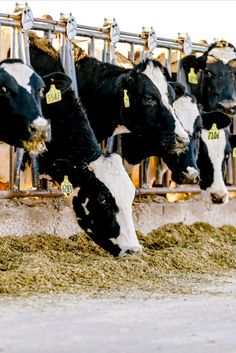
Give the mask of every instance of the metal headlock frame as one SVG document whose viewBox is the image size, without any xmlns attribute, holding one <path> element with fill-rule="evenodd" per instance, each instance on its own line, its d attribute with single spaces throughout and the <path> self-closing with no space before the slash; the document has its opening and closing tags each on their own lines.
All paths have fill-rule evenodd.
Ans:
<svg viewBox="0 0 236 353">
<path fill-rule="evenodd" d="M 188 35 L 182 36 L 176 40 L 162 37 L 157 37 L 153 28 L 147 29 L 143 27 L 142 34 L 120 31 L 117 23 L 115 19 L 111 20 L 106 19 L 102 28 L 76 24 L 75 18 L 71 14 L 67 15 L 62 14 L 59 21 L 51 19 L 35 18 L 29 6 L 25 2 L 25 6 L 21 7 L 18 13 L 14 14 L 10 14 L 0 13 L 0 59 L 1 57 L 1 30 L 2 26 L 12 28 L 11 52 L 11 57 L 21 57 L 25 63 L 30 64 L 28 30 L 44 31 L 50 40 L 52 34 L 60 34 L 62 39 L 61 54 L 61 58 L 66 74 L 70 76 L 72 80 L 72 86 L 76 96 L 78 96 L 73 56 L 73 49 L 72 42 L 77 37 L 91 38 L 88 47 L 89 55 L 95 56 L 95 39 L 104 40 L 103 61 L 116 64 L 115 55 L 116 43 L 125 43 L 130 45 L 129 59 L 134 63 L 134 48 L 136 44 L 142 47 L 141 60 L 151 56 L 154 48 L 163 48 L 168 49 L 167 68 L 171 76 L 171 62 L 172 54 L 171 50 L 178 50 L 178 58 L 181 59 L 181 53 L 186 52 L 190 45 L 191 51 L 203 53 L 207 50 L 209 44 L 192 42 Z M 59 197 L 64 194 L 59 190 L 30 190 L 20 191 L 16 183 L 18 176 L 18 170 L 15 166 L 17 163 L 14 159 L 14 147 L 10 146 L 10 191 L 0 191 L 0 199 L 4 198 L 25 197 Z M 136 192 L 137 195 L 143 194 L 147 195 L 173 193 L 200 193 L 200 188 L 195 186 L 187 186 L 174 188 L 166 187 L 155 187 L 148 189 L 139 188 Z M 114 143 L 114 138 L 108 138 L 106 149 L 111 151 Z M 145 169 L 144 162 L 140 169 L 141 179 L 144 180 Z M 38 176 L 33 173 L 34 185 L 38 187 L 37 180 Z M 227 187 L 229 191 L 236 191 L 236 185 Z M 18 56 L 16 50 L 17 36 L 18 38 Z M 118 138 L 118 153 L 120 143 Z M 18 168 L 21 162 L 19 158 L 18 163 Z M 22 154 L 22 150 L 17 153 Z M 33 165 L 35 160 L 33 155 Z M 236 181 L 234 175 L 233 182 Z M 24 42 L 24 51 L 22 48 Z"/>
</svg>

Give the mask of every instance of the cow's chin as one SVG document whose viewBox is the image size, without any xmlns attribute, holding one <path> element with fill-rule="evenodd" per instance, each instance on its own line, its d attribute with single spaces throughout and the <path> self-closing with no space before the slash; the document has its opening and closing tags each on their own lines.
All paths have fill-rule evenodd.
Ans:
<svg viewBox="0 0 236 353">
<path fill-rule="evenodd" d="M 46 145 L 44 141 L 39 141 L 33 140 L 31 141 L 22 141 L 22 145 L 25 150 L 29 153 L 34 153 L 41 154 L 47 151 Z"/>
</svg>

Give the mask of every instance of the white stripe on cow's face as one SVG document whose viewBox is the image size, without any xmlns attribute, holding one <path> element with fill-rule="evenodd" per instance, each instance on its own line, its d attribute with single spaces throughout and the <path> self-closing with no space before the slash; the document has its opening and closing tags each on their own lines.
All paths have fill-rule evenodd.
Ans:
<svg viewBox="0 0 236 353">
<path fill-rule="evenodd" d="M 97 179 L 99 179 L 110 191 L 115 200 L 119 210 L 116 216 L 116 219 L 120 227 L 120 235 L 115 239 L 111 238 L 110 240 L 121 248 L 121 255 L 128 250 L 141 251 L 141 247 L 138 241 L 135 231 L 132 215 L 132 204 L 135 193 L 135 188 L 123 166 L 122 161 L 120 156 L 116 154 L 113 154 L 108 157 L 102 156 L 89 164 L 88 169 L 93 171 Z"/>
<path fill-rule="evenodd" d="M 175 134 L 181 138 L 188 141 L 189 139 L 187 132 L 185 131 L 176 116 L 173 107 L 170 105 L 168 95 L 168 90 L 167 81 L 164 75 L 159 67 L 154 65 L 152 62 L 149 62 L 146 67 L 146 68 L 143 72 L 152 82 L 156 87 L 160 93 L 163 105 L 169 110 L 173 117 L 175 122 Z"/>
<path fill-rule="evenodd" d="M 219 139 L 211 140 L 208 139 L 208 130 L 204 129 L 202 131 L 201 137 L 204 143 L 206 144 L 208 152 L 208 155 L 210 159 L 213 166 L 214 173 L 213 174 L 213 179 L 211 186 L 205 190 L 209 193 L 215 193 L 219 195 L 225 195 L 227 202 L 228 196 L 228 192 L 223 179 L 222 170 L 222 164 L 225 156 L 226 138 L 225 131 L 222 129 L 219 130 Z"/>
<path fill-rule="evenodd" d="M 236 59 L 236 53 L 232 47 L 215 47 L 217 48 L 213 48 L 208 54 L 208 55 L 212 56 L 221 61 L 225 64 L 226 64 L 230 61 L 234 59 Z"/>
<path fill-rule="evenodd" d="M 3 63 L 1 66 L 8 74 L 14 77 L 14 78 L 17 82 L 17 84 L 25 89 L 30 93 L 32 92 L 31 86 L 30 83 L 30 79 L 34 72 L 30 67 L 21 63 Z"/>
<path fill-rule="evenodd" d="M 189 96 L 181 96 L 181 97 L 174 101 L 173 103 L 173 107 L 176 114 L 178 118 L 182 124 L 185 130 L 191 135 L 193 135 L 194 129 L 194 124 L 196 120 L 199 115 L 199 111 L 196 103 L 191 100 L 193 99 Z"/>
</svg>

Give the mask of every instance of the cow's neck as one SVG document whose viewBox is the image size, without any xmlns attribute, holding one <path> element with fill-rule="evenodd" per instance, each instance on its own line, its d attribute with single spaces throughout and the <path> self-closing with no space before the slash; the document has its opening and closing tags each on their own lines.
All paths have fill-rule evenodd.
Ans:
<svg viewBox="0 0 236 353">
<path fill-rule="evenodd" d="M 122 104 L 122 98 L 120 92 L 117 87 L 117 81 L 122 73 L 127 72 L 127 69 L 126 69 L 109 64 L 100 62 L 93 58 L 86 57 L 76 62 L 76 67 L 78 87 L 79 94 L 86 109 L 87 114 L 98 141 L 100 141 L 112 135 L 115 129 L 120 125 L 124 126 L 125 124 L 122 118 L 121 110 Z"/>
<path fill-rule="evenodd" d="M 61 169 L 61 174 L 60 179 L 63 178 L 64 174 L 70 174 L 69 177 L 74 185 L 86 178 L 88 173 L 86 168 L 89 163 L 99 158 L 102 153 L 88 120 L 82 108 L 74 97 L 73 93 L 67 91 L 63 96 L 63 101 L 44 107 L 44 115 L 51 120 L 52 132 L 52 140 L 48 145 L 48 151 L 43 157 L 41 165 L 42 165 L 40 172 L 47 173 L 53 177 L 54 180 L 57 173 L 57 168 Z M 60 182 L 61 180 L 56 180 Z"/>
</svg>

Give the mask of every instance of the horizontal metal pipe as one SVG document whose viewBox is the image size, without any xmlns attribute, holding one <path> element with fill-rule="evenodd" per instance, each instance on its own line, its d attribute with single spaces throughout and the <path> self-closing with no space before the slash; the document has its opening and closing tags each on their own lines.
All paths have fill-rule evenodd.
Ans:
<svg viewBox="0 0 236 353">
<path fill-rule="evenodd" d="M 47 191 L 27 190 L 17 192 L 11 191 L 0 191 L 0 199 L 7 199 L 18 198 L 37 197 L 47 198 L 54 197 L 61 197 L 66 195 L 59 190 L 54 189 L 56 190 L 51 190 Z"/>
<path fill-rule="evenodd" d="M 35 30 L 50 31 L 57 33 L 65 33 L 66 31 L 65 25 L 63 25 L 63 22 L 47 19 L 41 19 L 35 18 L 34 21 L 33 28 L 31 28 Z M 104 40 L 109 40 L 109 34 L 102 32 L 101 28 L 83 25 L 77 25 L 77 35 L 91 38 L 91 37 Z M 125 32 L 120 31 L 120 35 L 121 34 L 119 42 L 140 45 L 145 45 L 147 40 L 140 38 L 140 34 Z M 183 49 L 182 45 L 178 44 L 175 39 L 169 39 L 161 37 L 157 37 L 157 47 L 161 47 L 169 49 L 174 49 L 181 50 Z M 0 24 L 7 26 L 20 26 L 20 20 L 16 20 L 17 16 L 5 14 L 0 14 Z M 200 52 L 204 52 L 208 46 L 207 44 L 193 43 L 193 50 Z"/>
<path fill-rule="evenodd" d="M 136 196 L 141 195 L 151 195 L 160 194 L 173 193 L 171 194 L 180 193 L 191 193 L 196 194 L 201 192 L 201 190 L 199 187 L 195 186 L 192 187 L 190 186 L 188 187 L 178 187 L 174 188 L 162 187 L 155 187 L 148 189 L 141 188 L 136 190 Z M 228 186 L 227 189 L 229 191 L 236 192 L 236 186 Z"/>
</svg>

